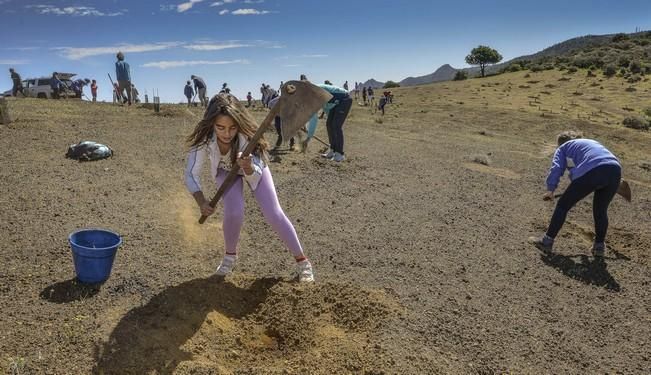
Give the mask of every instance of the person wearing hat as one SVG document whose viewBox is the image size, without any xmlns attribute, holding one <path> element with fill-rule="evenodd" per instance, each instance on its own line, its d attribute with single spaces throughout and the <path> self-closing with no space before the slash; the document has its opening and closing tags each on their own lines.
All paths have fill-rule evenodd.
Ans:
<svg viewBox="0 0 651 375">
<path fill-rule="evenodd" d="M 23 96 L 25 96 L 24 89 L 23 89 L 21 76 L 12 68 L 9 69 L 13 84 L 12 91 L 12 96 L 16 97 L 19 90 Z"/>
<path fill-rule="evenodd" d="M 116 77 L 118 85 L 118 90 L 121 97 L 126 97 L 128 105 L 131 105 L 132 101 L 132 88 L 130 72 L 130 68 L 128 63 L 124 61 L 124 55 L 121 51 L 116 54 L 117 60 L 115 64 L 116 70 Z M 123 94 L 126 90 L 126 96 Z"/>
</svg>

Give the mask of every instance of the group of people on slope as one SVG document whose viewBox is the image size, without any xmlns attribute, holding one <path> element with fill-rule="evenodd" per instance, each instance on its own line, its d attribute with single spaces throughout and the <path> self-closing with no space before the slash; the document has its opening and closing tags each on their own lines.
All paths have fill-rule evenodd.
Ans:
<svg viewBox="0 0 651 375">
<path fill-rule="evenodd" d="M 187 100 L 188 106 L 192 106 L 194 97 L 198 96 L 202 107 L 206 107 L 208 103 L 207 92 L 207 86 L 203 78 L 199 77 L 195 75 L 191 75 L 191 80 L 187 81 L 184 90 L 184 95 Z M 221 89 L 218 93 L 230 93 L 230 89 L 227 83 L 223 83 Z"/>
<path fill-rule="evenodd" d="M 242 158 L 242 153 L 257 130 L 257 126 L 252 116 L 237 98 L 225 92 L 216 95 L 211 99 L 202 119 L 187 138 L 190 149 L 185 170 L 185 184 L 195 200 L 202 215 L 208 216 L 216 212 L 204 195 L 200 184 L 202 165 L 208 158 L 211 163 L 211 174 L 217 189 L 221 186 L 229 172 L 236 165 L 240 168 L 235 184 L 223 195 L 223 231 L 225 247 L 224 255 L 215 272 L 219 277 L 231 273 L 237 262 L 239 237 L 244 220 L 244 184 L 248 185 L 266 220 L 284 243 L 296 261 L 299 282 L 314 282 L 313 265 L 306 256 L 295 229 L 283 211 L 278 200 L 267 158 L 269 146 L 264 138 L 260 139 L 251 155 Z M 603 257 L 606 248 L 605 240 L 608 223 L 608 208 L 620 185 L 621 177 L 621 163 L 611 152 L 595 140 L 585 139 L 574 133 L 562 133 L 557 140 L 558 144 L 547 179 L 547 191 L 542 198 L 546 200 L 553 199 L 560 178 L 568 169 L 571 182 L 556 205 L 548 230 L 543 236 L 529 238 L 530 242 L 547 253 L 551 253 L 554 241 L 564 222 L 568 212 L 576 203 L 594 192 L 593 209 L 596 233 L 592 250 L 594 257 Z M 331 148 L 326 155 L 336 161 L 344 161 L 342 127 L 353 102 L 347 90 L 333 85 L 327 82 L 317 85 L 332 94 L 332 99 L 322 108 L 328 115 L 327 125 Z M 308 128 L 308 140 L 313 136 L 315 127 L 312 119 Z M 308 80 L 303 74 L 300 79 Z"/>
<path fill-rule="evenodd" d="M 93 101 L 96 102 L 97 92 L 97 85 L 96 80 L 84 79 L 78 79 L 70 82 L 69 84 L 60 79 L 59 73 L 53 72 L 50 78 L 51 98 L 55 99 L 59 99 L 62 93 L 72 93 L 75 98 L 80 98 L 84 95 L 83 90 L 85 86 L 90 84 Z M 23 97 L 27 96 L 20 74 L 16 72 L 14 68 L 9 68 L 10 75 L 12 80 L 12 96 L 17 96 L 19 91 Z"/>
</svg>

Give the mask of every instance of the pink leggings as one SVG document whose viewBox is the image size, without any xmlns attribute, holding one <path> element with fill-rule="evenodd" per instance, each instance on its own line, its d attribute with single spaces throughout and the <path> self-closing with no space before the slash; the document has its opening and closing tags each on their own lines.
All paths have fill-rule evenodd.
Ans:
<svg viewBox="0 0 651 375">
<path fill-rule="evenodd" d="M 304 253 L 296 233 L 295 229 L 281 208 L 276 193 L 272 176 L 268 167 L 264 167 L 258 187 L 252 192 L 266 220 L 279 236 L 294 257 L 303 257 Z M 226 192 L 223 197 L 224 212 L 223 217 L 223 228 L 226 253 L 236 254 L 241 229 L 244 221 L 244 212 L 243 177 L 238 177 L 233 184 Z M 219 169 L 217 176 L 217 187 L 221 186 L 229 172 Z"/>
</svg>

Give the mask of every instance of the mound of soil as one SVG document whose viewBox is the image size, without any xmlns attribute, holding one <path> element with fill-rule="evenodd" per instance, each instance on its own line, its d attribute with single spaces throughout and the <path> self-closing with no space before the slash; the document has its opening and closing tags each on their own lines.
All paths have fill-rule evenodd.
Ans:
<svg viewBox="0 0 651 375">
<path fill-rule="evenodd" d="M 378 328 L 403 311 L 394 298 L 382 291 L 360 288 L 350 284 L 322 283 L 302 285 L 276 278 L 257 279 L 243 275 L 236 275 L 225 280 L 217 277 L 197 280 L 181 284 L 153 297 L 147 305 L 130 311 L 119 323 L 107 341 L 99 347 L 97 372 L 102 373 L 171 373 L 278 374 L 289 368 L 296 369 L 298 373 L 326 374 L 365 371 L 378 372 L 390 365 L 379 343 L 374 338 Z M 317 369 L 313 363 L 320 363 Z"/>
</svg>

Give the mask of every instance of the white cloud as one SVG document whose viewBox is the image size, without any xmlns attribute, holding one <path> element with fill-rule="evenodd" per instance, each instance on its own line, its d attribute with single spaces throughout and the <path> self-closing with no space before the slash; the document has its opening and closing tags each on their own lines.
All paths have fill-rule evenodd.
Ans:
<svg viewBox="0 0 651 375">
<path fill-rule="evenodd" d="M 259 4 L 264 2 L 264 0 L 244 0 L 243 3 L 248 4 Z"/>
<path fill-rule="evenodd" d="M 61 55 L 66 58 L 72 60 L 78 60 L 87 57 L 100 55 L 115 54 L 119 51 L 121 51 L 126 54 L 129 53 L 137 53 L 164 50 L 178 46 L 182 43 L 172 42 L 167 43 L 145 44 L 138 45 L 130 44 L 124 44 L 112 46 L 94 47 L 83 48 L 75 47 L 57 47 L 52 49 L 61 51 Z"/>
<path fill-rule="evenodd" d="M 239 59 L 235 60 L 219 60 L 215 61 L 209 60 L 190 60 L 164 61 L 152 62 L 143 64 L 142 67 L 149 68 L 154 68 L 165 69 L 181 67 L 189 66 L 206 65 L 214 65 L 237 64 L 249 64 L 250 62 L 244 59 Z"/>
<path fill-rule="evenodd" d="M 171 11 L 177 9 L 177 5 L 171 4 L 160 4 L 160 11 L 165 12 Z"/>
<path fill-rule="evenodd" d="M 200 42 L 195 44 L 185 45 L 184 48 L 197 51 L 212 51 L 233 48 L 249 47 L 253 46 L 249 44 L 238 43 L 234 42 L 220 43 Z"/>
<path fill-rule="evenodd" d="M 232 12 L 233 15 L 261 15 L 271 13 L 268 11 L 264 10 L 260 10 L 249 8 L 245 8 L 247 9 L 238 9 Z"/>
<path fill-rule="evenodd" d="M 214 7 L 221 6 L 226 4 L 230 4 L 235 2 L 235 0 L 221 0 L 223 1 L 213 2 L 210 6 L 210 7 Z"/>
<path fill-rule="evenodd" d="M 30 61 L 24 60 L 4 60 L 0 59 L 0 65 L 22 65 L 30 63 L 28 62 Z"/>
<path fill-rule="evenodd" d="M 302 65 L 298 64 L 285 64 L 287 65 L 283 65 L 283 67 L 299 67 Z"/>
<path fill-rule="evenodd" d="M 190 9 L 194 6 L 195 3 L 199 3 L 205 0 L 190 0 L 190 1 L 183 3 L 179 4 L 177 7 L 177 11 L 180 13 L 184 12 Z"/>
<path fill-rule="evenodd" d="M 71 6 L 69 7 L 57 7 L 49 5 L 29 5 L 25 8 L 31 9 L 35 9 L 38 13 L 46 15 L 52 14 L 53 15 L 85 16 L 106 16 L 110 17 L 123 15 L 126 10 L 118 11 L 120 12 L 105 13 L 96 9 L 97 8 L 91 7 L 80 6 L 76 7 Z"/>
<path fill-rule="evenodd" d="M 306 55 L 302 55 L 298 56 L 300 58 L 324 58 L 328 57 L 328 55 L 322 54 L 310 54 Z"/>
<path fill-rule="evenodd" d="M 229 13 L 229 10 L 225 9 L 223 11 L 222 9 L 219 13 L 219 15 L 224 15 Z"/>
</svg>

